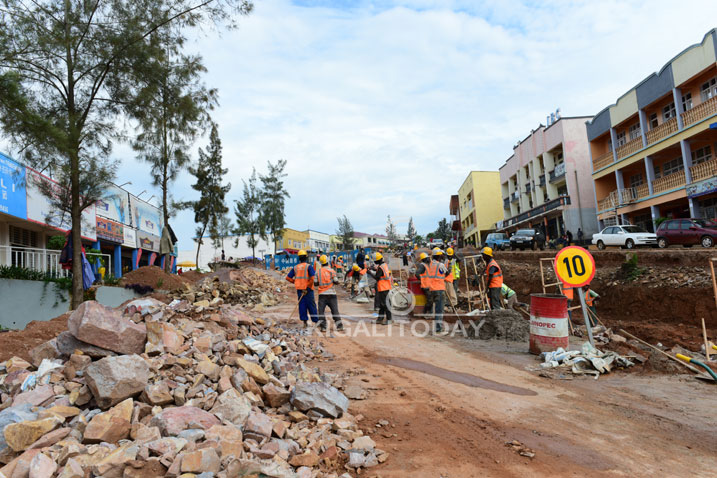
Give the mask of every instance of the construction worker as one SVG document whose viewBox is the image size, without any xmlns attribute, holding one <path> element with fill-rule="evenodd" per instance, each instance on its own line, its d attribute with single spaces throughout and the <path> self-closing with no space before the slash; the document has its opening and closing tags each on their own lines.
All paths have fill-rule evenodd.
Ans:
<svg viewBox="0 0 717 478">
<path fill-rule="evenodd" d="M 598 325 L 597 320 L 597 316 L 595 304 L 595 301 L 600 299 L 599 294 L 590 288 L 590 284 L 588 284 L 584 286 L 585 296 L 585 302 L 587 307 L 589 311 L 590 321 L 591 327 L 595 327 Z"/>
<path fill-rule="evenodd" d="M 343 256 L 338 255 L 340 256 L 336 257 L 335 258 L 335 264 L 337 275 L 338 275 L 340 279 L 343 279 L 344 273 L 344 265 Z"/>
<path fill-rule="evenodd" d="M 453 249 L 449 247 L 446 251 L 447 268 L 446 283 L 446 294 L 449 302 L 452 307 L 456 306 L 458 300 L 454 285 L 454 280 L 460 279 L 460 268 Z"/>
<path fill-rule="evenodd" d="M 503 275 L 500 267 L 493 257 L 493 250 L 489 247 L 485 247 L 481 250 L 481 254 L 486 264 L 486 284 L 488 291 L 488 296 L 490 303 L 491 310 L 502 309 L 501 298 L 501 288 L 503 284 Z"/>
<path fill-rule="evenodd" d="M 425 252 L 421 252 L 419 256 L 418 255 L 419 262 L 416 269 L 415 275 L 420 281 L 420 287 L 426 299 L 426 302 L 424 308 L 424 314 L 430 313 L 428 312 L 432 310 L 432 304 L 430 291 L 428 277 L 428 271 L 431 261 L 430 257 Z"/>
<path fill-rule="evenodd" d="M 377 251 L 375 258 L 376 269 L 369 272 L 370 275 L 376 279 L 376 294 L 378 298 L 378 310 L 377 323 L 384 325 L 391 323 L 392 319 L 392 315 L 388 303 L 388 294 L 392 287 L 392 277 L 390 269 L 383 259 L 383 255 Z"/>
<path fill-rule="evenodd" d="M 566 285 L 568 284 L 563 283 L 562 288 L 562 295 L 564 295 L 567 299 L 567 306 L 569 319 L 572 319 L 571 310 L 572 302 L 574 298 L 574 289 L 570 286 Z"/>
<path fill-rule="evenodd" d="M 324 332 L 327 327 L 327 322 L 325 314 L 325 310 L 328 305 L 331 315 L 337 330 L 343 330 L 343 325 L 339 313 L 337 296 L 333 285 L 338 283 L 338 278 L 335 270 L 328 265 L 328 260 L 326 255 L 321 255 L 319 261 L 322 266 L 315 282 L 318 287 L 318 305 L 319 327 Z"/>
<path fill-rule="evenodd" d="M 505 308 L 509 309 L 513 309 L 519 304 L 518 301 L 516 292 L 509 287 L 505 283 L 504 282 L 501 287 L 501 294 L 502 298 L 506 301 L 506 306 Z"/>
<path fill-rule="evenodd" d="M 310 314 L 312 322 L 318 322 L 318 316 L 313 291 L 313 279 L 316 273 L 314 269 L 308 262 L 308 256 L 305 250 L 300 250 L 298 253 L 299 263 L 292 268 L 286 277 L 286 280 L 294 284 L 299 300 L 299 310 L 300 320 L 304 322 L 304 326 L 308 328 L 308 319 Z"/>
<path fill-rule="evenodd" d="M 446 285 L 445 277 L 447 272 L 445 266 L 442 262 L 443 251 L 437 247 L 432 250 L 432 259 L 428 269 L 427 275 L 429 290 L 431 297 L 431 303 L 434 315 L 435 333 L 443 333 L 443 317 Z M 427 310 L 430 314 L 430 309 Z"/>
</svg>

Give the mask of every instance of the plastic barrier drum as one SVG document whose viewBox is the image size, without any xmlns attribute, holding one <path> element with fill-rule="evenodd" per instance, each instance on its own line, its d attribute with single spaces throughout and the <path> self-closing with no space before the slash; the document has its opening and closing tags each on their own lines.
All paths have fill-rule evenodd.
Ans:
<svg viewBox="0 0 717 478">
<path fill-rule="evenodd" d="M 529 349 L 531 353 L 538 354 L 556 350 L 559 346 L 567 350 L 569 343 L 569 331 L 567 303 L 567 298 L 562 295 L 540 294 L 532 294 L 530 312 L 530 342 Z"/>
<path fill-rule="evenodd" d="M 415 306 L 411 314 L 421 316 L 419 315 L 423 314 L 426 302 L 426 298 L 420 286 L 420 280 L 414 276 L 409 276 L 407 283 L 407 287 L 410 292 L 414 295 L 415 299 Z"/>
</svg>

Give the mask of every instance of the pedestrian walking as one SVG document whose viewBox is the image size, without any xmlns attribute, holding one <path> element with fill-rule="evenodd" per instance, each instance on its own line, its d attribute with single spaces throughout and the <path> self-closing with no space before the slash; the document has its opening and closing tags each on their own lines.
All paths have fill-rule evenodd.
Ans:
<svg viewBox="0 0 717 478">
<path fill-rule="evenodd" d="M 299 302 L 299 310 L 300 320 L 304 322 L 304 326 L 308 328 L 308 323 L 309 315 L 314 323 L 318 322 L 318 315 L 313 290 L 313 279 L 315 275 L 315 270 L 308 262 L 308 256 L 305 250 L 300 250 L 298 254 L 299 263 L 292 268 L 286 276 L 286 280 L 294 284 Z"/>
<path fill-rule="evenodd" d="M 566 235 L 567 240 L 567 244 L 568 246 L 572 244 L 573 238 L 573 236 L 570 230 L 567 230 Z"/>
<path fill-rule="evenodd" d="M 583 244 L 584 234 L 581 228 L 578 228 L 577 235 L 578 240 L 578 244 L 581 245 Z"/>
</svg>

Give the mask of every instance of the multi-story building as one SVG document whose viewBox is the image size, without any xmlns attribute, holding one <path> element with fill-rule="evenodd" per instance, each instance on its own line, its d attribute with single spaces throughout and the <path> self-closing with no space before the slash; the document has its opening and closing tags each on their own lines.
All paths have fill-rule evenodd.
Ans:
<svg viewBox="0 0 717 478">
<path fill-rule="evenodd" d="M 462 228 L 460 217 L 460 204 L 459 195 L 455 194 L 456 195 L 451 195 L 449 206 L 449 210 L 451 225 L 452 235 L 453 239 L 457 242 L 459 247 L 463 247 L 463 243 Z"/>
<path fill-rule="evenodd" d="M 387 248 L 390 244 L 387 236 L 378 234 L 370 234 L 358 232 L 355 232 L 354 236 L 356 245 L 357 247 L 377 249 L 383 249 Z"/>
<path fill-rule="evenodd" d="M 308 235 L 308 243 L 307 248 L 312 250 L 317 251 L 325 252 L 329 250 L 330 246 L 330 235 L 325 233 L 309 229 L 305 231 Z"/>
<path fill-rule="evenodd" d="M 604 109 L 586 124 L 593 167 L 593 177 L 598 216 L 602 226 L 618 222 L 636 224 L 653 231 L 659 218 L 700 217 L 715 218 L 717 207 L 717 130 L 711 128 L 717 120 L 717 30 L 712 30 L 705 35 L 701 43 L 689 47 L 619 98 L 616 103 Z"/>
<path fill-rule="evenodd" d="M 465 244 L 480 245 L 488 233 L 494 231 L 496 227 L 496 223 L 502 219 L 500 175 L 498 171 L 471 171 L 460 187 L 458 193 L 459 206 L 457 215 L 460 219 L 460 226 Z"/>
<path fill-rule="evenodd" d="M 309 248 L 308 242 L 309 240 L 309 235 L 307 231 L 300 231 L 286 227 L 283 231 L 282 236 L 276 240 L 276 244 L 277 250 L 286 250 L 291 253 L 295 254 L 300 250 Z"/>
<path fill-rule="evenodd" d="M 540 228 L 549 240 L 569 231 L 576 237 L 579 228 L 588 238 L 597 231 L 597 226 L 590 174 L 590 162 L 585 127 L 586 117 L 559 117 L 547 127 L 541 125 L 515 146 L 512 154 L 500 169 L 502 196 L 503 219 L 497 230 L 511 232 L 523 228 Z"/>
</svg>

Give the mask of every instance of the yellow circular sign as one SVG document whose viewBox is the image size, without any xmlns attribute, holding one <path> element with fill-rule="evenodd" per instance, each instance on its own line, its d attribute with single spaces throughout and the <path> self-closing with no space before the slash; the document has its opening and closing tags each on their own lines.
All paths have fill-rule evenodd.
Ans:
<svg viewBox="0 0 717 478">
<path fill-rule="evenodd" d="M 555 258 L 554 265 L 554 269 L 558 279 L 567 285 L 573 287 L 582 287 L 591 282 L 595 274 L 595 262 L 593 256 L 584 248 L 577 246 L 569 246 L 559 251 Z"/>
</svg>

